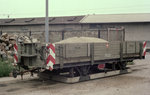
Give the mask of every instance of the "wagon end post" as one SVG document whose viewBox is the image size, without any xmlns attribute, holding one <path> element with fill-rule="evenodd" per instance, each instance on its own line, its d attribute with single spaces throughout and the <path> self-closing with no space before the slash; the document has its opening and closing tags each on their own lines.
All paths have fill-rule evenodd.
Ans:
<svg viewBox="0 0 150 95">
<path fill-rule="evenodd" d="M 90 46 L 90 53 L 91 61 L 91 65 L 95 64 L 94 63 L 94 43 L 91 43 Z"/>
<path fill-rule="evenodd" d="M 123 42 L 121 42 L 120 45 L 120 62 L 124 61 L 123 60 Z"/>
</svg>

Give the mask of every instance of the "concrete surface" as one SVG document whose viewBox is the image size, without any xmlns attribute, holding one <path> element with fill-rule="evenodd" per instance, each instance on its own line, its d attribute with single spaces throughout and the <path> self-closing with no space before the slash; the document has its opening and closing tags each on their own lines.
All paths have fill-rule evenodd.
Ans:
<svg viewBox="0 0 150 95">
<path fill-rule="evenodd" d="M 21 78 L 16 79 L 8 78 L 10 77 L 4 78 L 0 78 L 0 95 L 150 95 L 150 54 L 147 54 L 146 59 L 144 60 L 135 60 L 135 65 L 129 66 L 132 68 L 133 72 L 128 74 L 116 76 L 99 79 L 83 82 L 72 84 L 66 84 L 58 82 L 50 81 L 44 81 L 39 80 L 35 77 L 30 79 L 29 76 L 24 76 L 26 77 L 25 80 L 18 80 Z"/>
</svg>

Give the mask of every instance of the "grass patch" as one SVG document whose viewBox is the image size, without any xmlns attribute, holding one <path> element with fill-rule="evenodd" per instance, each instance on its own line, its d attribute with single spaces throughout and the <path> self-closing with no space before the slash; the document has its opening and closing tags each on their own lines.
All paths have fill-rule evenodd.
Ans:
<svg viewBox="0 0 150 95">
<path fill-rule="evenodd" d="M 12 71 L 13 67 L 11 63 L 7 61 L 2 61 L 0 58 L 0 77 L 4 77 L 9 76 L 9 75 Z"/>
<path fill-rule="evenodd" d="M 127 65 L 134 65 L 134 62 L 128 62 Z"/>
</svg>

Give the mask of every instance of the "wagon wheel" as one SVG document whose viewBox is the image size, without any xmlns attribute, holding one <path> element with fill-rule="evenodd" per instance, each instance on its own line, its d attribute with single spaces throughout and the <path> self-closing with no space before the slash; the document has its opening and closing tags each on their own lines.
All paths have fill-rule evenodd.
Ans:
<svg viewBox="0 0 150 95">
<path fill-rule="evenodd" d="M 87 76 L 90 72 L 90 66 L 78 66 L 80 67 L 75 67 L 76 75 L 83 76 Z"/>
<path fill-rule="evenodd" d="M 123 70 L 127 69 L 126 68 L 127 62 L 123 62 L 121 65 Z"/>
<path fill-rule="evenodd" d="M 14 78 L 17 78 L 17 70 L 15 69 L 13 69 L 12 74 Z"/>
<path fill-rule="evenodd" d="M 119 66 L 117 66 L 119 70 L 125 70 L 126 68 L 127 63 L 125 62 L 120 63 L 116 64 Z"/>
</svg>

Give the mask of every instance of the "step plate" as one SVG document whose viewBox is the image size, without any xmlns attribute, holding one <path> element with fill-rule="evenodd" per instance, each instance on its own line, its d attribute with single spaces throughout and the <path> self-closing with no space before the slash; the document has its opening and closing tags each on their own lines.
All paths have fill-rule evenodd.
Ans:
<svg viewBox="0 0 150 95">
<path fill-rule="evenodd" d="M 131 69 L 127 69 L 125 70 L 120 70 L 110 71 L 106 73 L 104 72 L 94 74 L 90 74 L 88 80 L 91 80 L 101 78 L 112 76 L 123 74 L 129 73 L 133 71 Z M 82 79 L 81 81 L 81 77 L 75 77 L 69 78 L 71 77 L 57 76 L 52 76 L 51 78 L 52 80 L 66 83 L 74 83 L 84 81 L 87 81 L 86 77 L 85 80 Z"/>
</svg>

